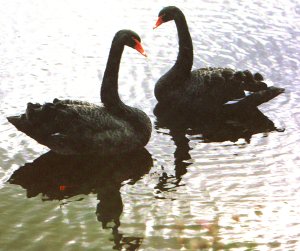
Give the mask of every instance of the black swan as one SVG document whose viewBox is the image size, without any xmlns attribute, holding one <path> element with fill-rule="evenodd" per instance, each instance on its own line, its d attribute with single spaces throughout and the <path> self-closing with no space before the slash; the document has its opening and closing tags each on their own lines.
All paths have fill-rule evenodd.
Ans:
<svg viewBox="0 0 300 251">
<path fill-rule="evenodd" d="M 255 107 L 270 100 L 280 94 L 284 92 L 284 88 L 269 87 L 263 82 L 263 78 L 261 74 L 257 73 L 253 75 L 250 71 L 237 71 L 227 68 L 202 68 L 191 71 L 193 63 L 193 48 L 192 41 L 184 14 L 180 9 L 174 6 L 164 7 L 159 13 L 158 18 L 154 28 L 156 28 L 163 23 L 174 20 L 177 28 L 179 40 L 179 52 L 176 62 L 172 68 L 157 81 L 154 92 L 159 105 L 168 107 L 168 109 L 179 112 L 188 116 L 193 116 L 197 115 L 210 117 L 212 116 L 218 116 L 223 112 L 223 108 L 236 108 Z M 246 96 L 244 91 L 249 91 L 253 93 L 248 96 Z"/>
<path fill-rule="evenodd" d="M 128 152 L 141 148 L 146 145 L 150 138 L 152 127 L 149 117 L 142 110 L 125 105 L 121 100 L 118 93 L 118 75 L 120 62 L 124 47 L 126 45 L 135 49 L 145 56 L 146 55 L 142 46 L 140 37 L 134 32 L 130 30 L 119 30 L 113 39 L 101 87 L 101 99 L 104 106 L 100 106 L 83 101 L 63 100 L 54 99 L 52 103 L 45 103 L 44 105 L 28 103 L 26 113 L 19 116 L 12 116 L 7 118 L 16 128 L 57 153 L 64 154 L 87 154 L 96 153 L 103 156 Z"/>
</svg>

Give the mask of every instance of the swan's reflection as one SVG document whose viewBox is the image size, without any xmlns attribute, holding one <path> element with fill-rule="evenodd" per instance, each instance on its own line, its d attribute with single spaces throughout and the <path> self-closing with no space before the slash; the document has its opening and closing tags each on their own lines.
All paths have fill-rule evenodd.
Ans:
<svg viewBox="0 0 300 251">
<path fill-rule="evenodd" d="M 124 155 L 115 156 L 110 158 L 99 157 L 95 155 L 81 156 L 63 156 L 50 151 L 36 159 L 31 163 L 27 163 L 12 174 L 9 180 L 10 183 L 19 185 L 26 189 L 28 198 L 36 196 L 39 194 L 43 194 L 43 200 L 60 200 L 83 194 L 96 193 L 99 200 L 96 210 L 97 219 L 101 222 L 103 228 L 111 228 L 114 242 L 114 249 L 120 250 L 126 245 L 131 250 L 136 250 L 142 242 L 142 238 L 138 237 L 127 237 L 119 233 L 118 228 L 120 225 L 120 216 L 123 211 L 123 205 L 120 190 L 123 181 L 127 181 L 126 184 L 133 184 L 149 171 L 153 164 L 152 158 L 150 154 L 146 149 Z"/>
<path fill-rule="evenodd" d="M 165 129 L 169 130 L 168 134 L 172 137 L 176 147 L 174 154 L 175 173 L 175 177 L 166 173 L 163 173 L 156 188 L 161 191 L 167 191 L 170 187 L 179 186 L 183 175 L 187 172 L 187 167 L 192 163 L 188 163 L 191 158 L 189 151 L 191 150 L 189 143 L 188 135 L 192 135 L 201 142 L 205 143 L 212 142 L 221 142 L 228 141 L 235 142 L 241 139 L 245 139 L 246 143 L 250 143 L 252 135 L 260 133 L 267 133 L 273 131 L 282 131 L 281 129 L 277 129 L 272 121 L 266 116 L 256 107 L 243 111 L 239 110 L 224 112 L 223 117 L 219 117 L 215 120 L 207 119 L 204 117 L 199 118 L 188 114 L 179 114 L 171 111 L 169 107 L 165 107 L 157 104 L 154 110 L 157 119 L 155 125 L 155 127 L 158 133 L 165 133 Z"/>
<path fill-rule="evenodd" d="M 167 191 L 172 191 L 176 188 L 180 186 L 181 178 L 187 171 L 187 167 L 192 163 L 186 162 L 191 159 L 189 152 L 190 148 L 189 144 L 189 140 L 186 136 L 185 130 L 181 130 L 178 128 L 169 130 L 169 133 L 175 143 L 176 147 L 174 154 L 175 160 L 174 162 L 175 166 L 175 175 L 168 174 L 167 172 L 163 172 L 159 178 L 158 183 L 155 187 L 156 191 L 156 198 L 165 198 L 158 195 L 162 192 Z"/>
</svg>

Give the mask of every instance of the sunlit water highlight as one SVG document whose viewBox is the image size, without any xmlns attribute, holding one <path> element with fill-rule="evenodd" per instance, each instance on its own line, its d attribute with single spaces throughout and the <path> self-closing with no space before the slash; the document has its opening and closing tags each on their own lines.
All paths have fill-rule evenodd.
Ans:
<svg viewBox="0 0 300 251">
<path fill-rule="evenodd" d="M 201 248 L 243 250 L 300 250 L 300 245 L 300 174 L 299 170 L 300 88 L 299 60 L 300 48 L 300 6 L 298 1 L 191 1 L 140 1 L 134 0 L 84 1 L 80 0 L 48 1 L 1 1 L 0 18 L 0 54 L 0 183 L 1 193 L 0 250 L 110 250 L 114 249 L 141 250 L 197 250 Z M 139 33 L 149 58 L 145 59 L 132 49 L 126 48 L 123 55 L 119 76 L 120 94 L 124 103 L 144 109 L 155 125 L 156 117 L 152 114 L 156 101 L 152 92 L 157 79 L 173 65 L 177 55 L 177 33 L 173 22 L 166 23 L 153 32 L 152 28 L 160 8 L 168 5 L 176 5 L 184 11 L 188 22 L 194 46 L 194 67 L 213 66 L 223 66 L 261 72 L 269 84 L 286 88 L 286 93 L 261 106 L 260 110 L 279 128 L 285 128 L 284 132 L 259 133 L 252 136 L 249 143 L 244 138 L 234 142 L 207 142 L 199 135 L 187 135 L 185 141 L 191 149 L 185 153 L 186 146 L 176 145 L 168 129 L 156 128 L 147 147 L 153 161 L 152 166 L 145 165 L 137 176 L 126 172 L 111 159 L 111 176 L 100 169 L 100 177 L 107 177 L 94 182 L 88 174 L 65 170 L 60 174 L 57 168 L 53 179 L 26 172 L 30 166 L 23 167 L 24 175 L 31 178 L 24 188 L 6 182 L 15 170 L 33 161 L 48 150 L 17 130 L 7 122 L 5 117 L 23 112 L 27 102 L 50 102 L 54 97 L 78 99 L 99 103 L 99 89 L 112 38 L 118 29 L 129 28 Z M 103 228 L 99 216 L 107 206 L 112 209 L 114 217 L 120 218 L 120 227 Z M 70 189 L 60 193 L 56 182 L 65 180 L 71 182 Z M 175 150 L 191 155 L 182 161 L 176 161 L 174 155 Z M 69 195 L 58 201 L 61 193 Z M 111 193 L 111 200 L 104 196 Z M 80 174 L 86 179 L 80 181 Z"/>
</svg>

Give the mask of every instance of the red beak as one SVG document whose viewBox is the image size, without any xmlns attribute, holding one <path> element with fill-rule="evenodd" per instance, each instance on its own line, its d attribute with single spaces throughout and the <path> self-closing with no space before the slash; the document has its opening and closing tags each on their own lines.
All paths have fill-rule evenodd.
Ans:
<svg viewBox="0 0 300 251">
<path fill-rule="evenodd" d="M 155 26 L 152 28 L 154 29 L 161 25 L 164 21 L 163 22 L 162 16 L 159 16 L 158 20 L 156 22 Z"/>
<path fill-rule="evenodd" d="M 147 57 L 147 54 L 146 54 L 144 49 L 141 44 L 137 39 L 133 38 L 133 39 L 135 42 L 135 44 L 134 49 L 135 49 L 139 52 L 144 56 Z"/>
</svg>

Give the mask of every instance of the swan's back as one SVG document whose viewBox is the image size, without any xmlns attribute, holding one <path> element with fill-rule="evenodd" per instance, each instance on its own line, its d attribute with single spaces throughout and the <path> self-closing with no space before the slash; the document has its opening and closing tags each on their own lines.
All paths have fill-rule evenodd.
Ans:
<svg viewBox="0 0 300 251">
<path fill-rule="evenodd" d="M 219 104 L 223 104 L 227 101 L 244 97 L 245 95 L 244 91 L 248 91 L 255 92 L 268 89 L 267 85 L 263 82 L 263 78 L 261 74 L 257 73 L 253 75 L 250 71 L 236 71 L 232 69 L 228 68 L 217 68 L 210 67 L 206 68 L 202 68 L 195 70 L 191 72 L 191 79 L 189 85 L 194 86 L 194 88 L 198 88 L 198 96 L 208 95 L 215 99 Z"/>
<path fill-rule="evenodd" d="M 19 130 L 38 141 L 40 143 L 47 146 L 54 151 L 63 154 L 87 154 L 97 152 L 102 155 L 109 155 L 118 152 L 122 153 L 142 147 L 145 141 L 139 137 L 139 134 L 129 122 L 113 114 L 104 107 L 92 104 L 87 102 L 67 100 L 61 100 L 56 99 L 51 103 L 47 103 L 43 105 L 28 103 L 26 113 L 19 116 L 8 117 L 8 120 Z"/>
<path fill-rule="evenodd" d="M 210 117 L 212 118 L 221 116 L 225 104 L 230 101 L 240 100 L 244 102 L 236 102 L 235 106 L 226 106 L 226 111 L 230 107 L 235 109 L 239 107 L 246 109 L 248 105 L 252 107 L 256 106 L 268 101 L 273 98 L 282 93 L 285 89 L 273 87 L 269 87 L 263 82 L 263 78 L 259 73 L 253 74 L 249 71 L 238 71 L 228 68 L 217 68 L 210 67 L 192 70 L 188 78 L 180 83 L 174 80 L 169 86 L 163 83 L 164 78 L 161 78 L 160 86 L 161 95 L 165 98 L 161 104 L 170 108 L 175 111 L 185 114 L 186 117 L 193 116 Z M 252 96 L 246 97 L 245 91 L 250 91 Z M 167 87 L 166 89 L 161 88 L 163 85 Z"/>
</svg>

